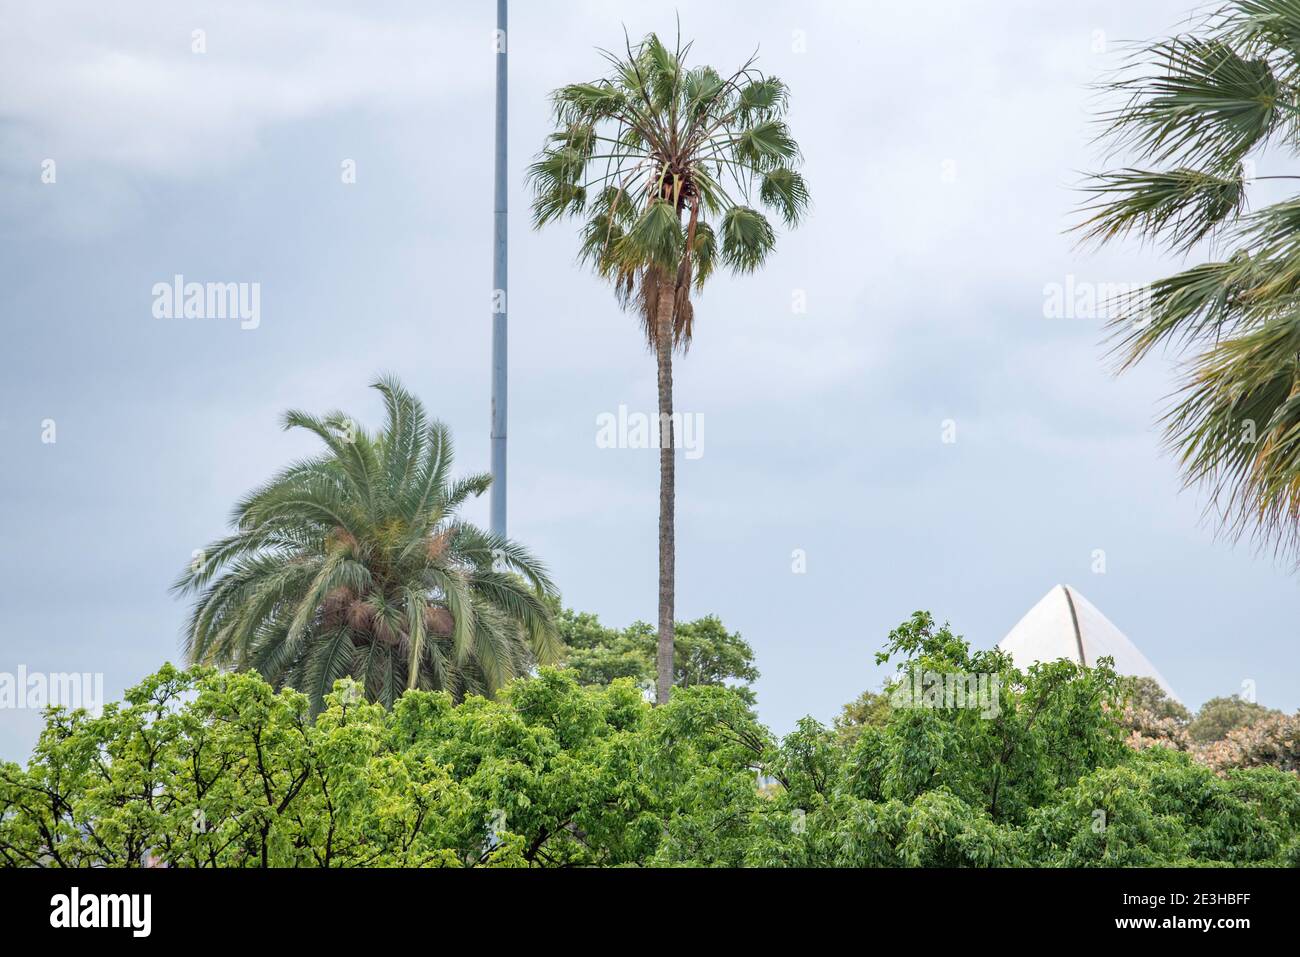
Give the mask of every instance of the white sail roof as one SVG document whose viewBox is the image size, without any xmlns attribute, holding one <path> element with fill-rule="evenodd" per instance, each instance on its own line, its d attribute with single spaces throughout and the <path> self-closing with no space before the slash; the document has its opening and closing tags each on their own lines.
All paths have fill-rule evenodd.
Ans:
<svg viewBox="0 0 1300 957">
<path fill-rule="evenodd" d="M 1179 700 L 1168 684 L 1151 663 L 1120 630 L 1071 585 L 1056 585 L 1010 630 L 997 647 L 1011 654 L 1016 666 L 1022 669 L 1035 662 L 1046 662 L 1064 658 L 1092 667 L 1099 657 L 1113 657 L 1117 674 L 1149 677 L 1155 680 L 1170 697 Z"/>
</svg>

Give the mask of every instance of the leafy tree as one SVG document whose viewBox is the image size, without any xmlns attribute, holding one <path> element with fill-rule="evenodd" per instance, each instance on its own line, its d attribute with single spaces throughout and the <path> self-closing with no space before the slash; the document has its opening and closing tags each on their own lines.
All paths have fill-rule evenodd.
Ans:
<svg viewBox="0 0 1300 957">
<path fill-rule="evenodd" d="M 1120 681 L 1124 694 L 1123 709 L 1119 714 L 1120 725 L 1129 733 L 1128 743 L 1137 749 L 1160 745 L 1191 753 L 1196 759 L 1216 769 L 1255 767 L 1266 764 L 1287 769 L 1287 718 L 1282 713 L 1236 696 L 1216 697 L 1205 702 L 1194 716 L 1181 704 L 1169 698 L 1152 678 L 1122 677 Z M 1244 733 L 1258 725 L 1268 725 L 1257 735 Z M 1236 731 L 1244 732 L 1228 743 L 1224 741 Z"/>
<path fill-rule="evenodd" d="M 883 693 L 864 691 L 857 699 L 843 706 L 841 713 L 834 720 L 834 729 L 841 742 L 852 747 L 865 727 L 882 727 L 888 724 L 891 714 L 891 708 L 888 696 Z"/>
<path fill-rule="evenodd" d="M 1160 746 L 1139 752 L 1122 746 L 1118 706 L 1127 690 L 1105 659 L 1091 670 L 1063 661 L 1019 671 L 1001 651 L 971 652 L 966 643 L 921 612 L 893 632 L 881 660 L 897 660 L 905 679 L 885 688 L 893 702 L 886 720 L 862 725 L 854 741 L 807 718 L 779 746 L 765 766 L 783 784 L 756 820 L 747 863 L 763 866 L 1154 866 L 1288 864 L 1300 858 L 1300 778 L 1269 767 L 1219 776 L 1187 755 Z M 979 709 L 933 706 L 904 694 L 911 674 L 973 673 L 985 668 L 999 676 L 998 715 L 984 715 Z"/>
<path fill-rule="evenodd" d="M 754 663 L 754 650 L 738 633 L 729 632 L 718 617 L 710 615 L 688 622 L 680 623 L 676 626 L 674 680 L 674 687 L 688 687 L 704 685 L 719 685 L 741 682 L 738 693 L 752 704 L 754 696 L 748 686 L 761 676 Z"/>
<path fill-rule="evenodd" d="M 54 710 L 29 765 L 0 764 L 0 861 L 10 866 L 133 867 L 148 861 L 188 867 L 545 866 L 740 862 L 750 813 L 758 806 L 754 757 L 772 745 L 745 705 L 725 688 L 683 688 L 668 707 L 653 709 L 626 679 L 602 689 L 580 688 L 567 673 L 547 669 L 509 685 L 495 701 L 471 695 L 458 705 L 447 692 L 410 691 L 390 709 L 364 700 L 353 680 L 341 680 L 313 721 L 308 697 L 288 687 L 277 692 L 254 672 L 179 671 L 167 666 L 96 717 Z"/>
<path fill-rule="evenodd" d="M 652 641 L 648 648 L 643 633 L 636 627 L 622 630 L 603 625 L 595 614 L 564 609 L 554 602 L 554 617 L 558 635 L 564 647 L 562 663 L 579 684 L 604 686 L 619 678 L 629 678 L 639 685 L 653 686 L 655 648 Z"/>
<path fill-rule="evenodd" d="M 1150 677 L 1121 676 L 1119 680 L 1122 700 L 1116 715 L 1121 726 L 1128 733 L 1127 745 L 1139 749 L 1158 745 L 1186 751 L 1193 746 L 1187 730 L 1191 714 L 1182 704 L 1170 698 L 1156 681 Z"/>
<path fill-rule="evenodd" d="M 1219 256 L 1153 283 L 1121 304 L 1113 325 L 1119 354 L 1127 367 L 1165 346 L 1192 353 L 1177 400 L 1165 418 L 1167 441 L 1180 457 L 1188 483 L 1206 484 L 1227 528 L 1235 535 L 1250 527 L 1265 541 L 1287 550 L 1299 544 L 1300 484 L 1300 364 L 1297 360 L 1300 317 L 1293 305 L 1300 283 L 1295 265 L 1300 236 L 1296 197 L 1251 209 L 1253 159 L 1267 150 L 1278 156 L 1298 152 L 1300 138 L 1293 111 L 1300 94 L 1300 7 L 1291 0 L 1234 0 L 1201 20 L 1193 30 L 1151 45 L 1108 85 L 1122 105 L 1104 114 L 1113 147 L 1132 152 L 1134 165 L 1097 174 L 1090 182 L 1084 237 L 1104 243 L 1131 233 L 1188 254 L 1208 239 Z M 1295 175 L 1257 176 L 1260 180 L 1290 180 Z"/>
<path fill-rule="evenodd" d="M 337 678 L 356 676 L 368 697 L 390 707 L 405 688 L 445 689 L 456 695 L 493 692 L 534 665 L 556 661 L 559 650 L 546 599 L 556 593 L 543 565 L 522 546 L 458 519 L 457 510 L 469 497 L 481 494 L 491 483 L 486 473 L 452 481 L 453 442 L 445 425 L 428 419 L 421 403 L 392 378 L 373 384 L 383 396 L 388 416 L 384 430 L 372 435 L 340 411 L 320 418 L 296 410 L 285 414 L 285 427 L 312 431 L 326 446 L 325 454 L 294 464 L 236 506 L 233 533 L 209 546 L 176 582 L 178 592 L 198 595 L 185 638 L 191 662 L 258 671 L 276 687 L 290 686 L 304 691 L 317 711 Z"/>
<path fill-rule="evenodd" d="M 687 349 L 694 331 L 692 292 L 700 290 L 720 262 L 737 274 L 756 271 L 775 246 L 775 230 L 755 202 L 776 214 L 788 226 L 795 226 L 808 206 L 809 193 L 797 167 L 801 154 L 784 121 L 788 91 L 778 78 L 758 72 L 752 58 L 727 77 L 708 66 L 687 67 L 690 43 L 671 50 L 653 33 L 621 54 L 604 53 L 612 68 L 607 76 L 554 91 L 555 129 L 530 172 L 536 227 L 570 216 L 582 219 L 579 257 L 613 285 L 619 303 L 639 315 L 647 341 L 656 354 L 660 432 L 659 590 L 656 694 L 660 704 L 670 697 L 674 667 L 675 483 L 672 362 L 673 348 Z"/>
<path fill-rule="evenodd" d="M 929 673 L 963 678 L 984 676 L 989 698 L 966 707 L 936 707 L 906 699 L 884 729 L 865 731 L 857 742 L 851 780 L 860 796 L 909 800 L 941 784 L 967 802 L 984 809 L 993 818 L 1020 822 L 1028 808 L 1041 803 L 1064 782 L 1076 780 L 1085 770 L 1113 761 L 1123 751 L 1115 724 L 1104 712 L 1118 697 L 1118 681 L 1106 658 L 1090 670 L 1065 660 L 1032 666 L 1026 673 L 1015 668 L 1007 654 L 997 649 L 972 652 L 966 642 L 921 611 L 894 631 L 877 661 L 900 659 L 906 676 Z M 893 699 L 900 686 L 889 686 Z"/>
<path fill-rule="evenodd" d="M 583 685 L 605 685 L 620 677 L 632 678 L 641 686 L 653 689 L 656 671 L 657 640 L 652 625 L 638 621 L 622 631 L 602 625 L 595 615 L 559 609 L 557 602 L 555 616 L 559 636 L 564 646 L 564 664 Z M 752 647 L 737 633 L 729 632 L 717 617 L 710 615 L 688 622 L 676 622 L 674 649 L 674 686 L 679 688 L 701 685 L 731 686 L 752 706 L 754 698 L 750 684 L 759 678 Z"/>
<path fill-rule="evenodd" d="M 1281 713 L 1257 703 L 1244 700 L 1236 695 L 1209 699 L 1204 703 L 1188 727 L 1189 736 L 1196 742 L 1203 744 L 1223 740 L 1234 729 L 1248 727 L 1269 716 Z"/>
<path fill-rule="evenodd" d="M 1300 791 L 1294 778 L 1272 770 L 1254 777 L 1254 772 L 1233 772 L 1225 780 L 1184 754 L 1161 747 L 1136 753 L 1120 765 L 1096 769 L 1065 792 L 1060 800 L 1035 812 L 1027 831 L 1030 856 L 1061 866 L 1186 866 L 1194 863 L 1247 864 L 1273 860 L 1293 846 L 1300 831 Z"/>
<path fill-rule="evenodd" d="M 652 706 L 628 677 L 600 686 L 579 686 L 571 669 L 549 669 L 511 682 L 492 699 L 416 689 L 388 708 L 366 700 L 354 679 L 339 680 L 313 721 L 309 697 L 291 688 L 274 689 L 256 673 L 164 667 L 98 716 L 50 708 L 45 729 L 27 767 L 0 763 L 0 864 L 30 867 L 137 866 L 148 860 L 189 867 L 344 867 L 781 866 L 894 867 L 1300 865 L 1300 775 L 1268 765 L 1298 766 L 1296 722 L 1236 729 L 1218 746 L 1241 746 L 1237 759 L 1262 766 L 1211 768 L 1170 747 L 1125 748 L 1117 708 L 1123 687 L 1104 660 L 1091 670 L 1063 661 L 1019 671 L 1001 651 L 977 651 L 923 612 L 893 631 L 883 654 L 906 676 L 888 687 L 888 719 L 863 726 L 855 742 L 807 717 L 779 743 L 758 723 L 745 699 L 716 684 L 680 687 L 666 706 Z M 913 694 L 912 677 L 996 675 L 998 685 L 966 702 Z M 760 791 L 759 776 L 779 782 Z"/>
<path fill-rule="evenodd" d="M 1300 774 L 1300 714 L 1290 715 L 1273 712 L 1250 723 L 1231 729 L 1222 740 L 1212 742 L 1199 748 L 1198 757 L 1212 768 L 1219 770 L 1269 767 Z"/>
<path fill-rule="evenodd" d="M 1121 676 L 1119 680 L 1120 689 L 1125 707 L 1140 710 L 1148 713 L 1156 719 L 1170 719 L 1185 724 L 1191 720 L 1191 714 L 1186 707 L 1169 696 L 1155 679 L 1143 676 Z"/>
</svg>

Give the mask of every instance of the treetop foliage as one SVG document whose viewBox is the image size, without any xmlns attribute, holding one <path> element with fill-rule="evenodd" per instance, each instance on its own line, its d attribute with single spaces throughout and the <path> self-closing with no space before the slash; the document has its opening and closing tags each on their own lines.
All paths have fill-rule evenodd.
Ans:
<svg viewBox="0 0 1300 957">
<path fill-rule="evenodd" d="M 622 630 L 601 624 L 597 616 L 561 608 L 556 600 L 552 605 L 557 634 L 564 648 L 562 665 L 581 685 L 605 685 L 620 677 L 630 678 L 639 686 L 650 689 L 654 686 L 657 635 L 653 625 L 639 621 Z M 702 685 L 725 685 L 733 688 L 751 705 L 755 701 L 750 684 L 759 678 L 753 649 L 738 632 L 729 632 L 717 616 L 710 615 L 692 621 L 675 623 L 674 658 L 674 688 Z"/>
<path fill-rule="evenodd" d="M 1126 748 L 1119 710 L 1124 688 L 1105 662 L 1089 670 L 1064 661 L 1017 670 L 1002 653 L 977 651 L 920 612 L 893 633 L 884 653 L 904 671 L 995 668 L 998 710 L 991 718 L 970 707 L 895 706 L 849 739 L 809 718 L 781 741 L 767 732 L 737 690 L 703 682 L 679 688 L 667 705 L 652 708 L 631 676 L 582 686 L 575 668 L 549 669 L 510 683 L 493 699 L 417 689 L 400 696 L 391 708 L 368 701 L 354 680 L 339 680 L 314 720 L 309 697 L 290 689 L 276 690 L 256 674 L 164 667 L 98 715 L 53 710 L 29 764 L 0 764 L 0 860 L 11 866 L 133 866 L 149 860 L 175 866 L 1117 866 L 1209 864 L 1300 865 L 1300 776 L 1268 767 L 1214 771 L 1171 747 Z"/>
</svg>

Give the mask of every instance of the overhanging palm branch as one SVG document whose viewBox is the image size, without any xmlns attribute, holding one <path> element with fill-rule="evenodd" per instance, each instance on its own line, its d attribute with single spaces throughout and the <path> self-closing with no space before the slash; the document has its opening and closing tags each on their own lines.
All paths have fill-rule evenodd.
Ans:
<svg viewBox="0 0 1300 957">
<path fill-rule="evenodd" d="M 1208 244 L 1214 258 L 1158 281 L 1123 304 L 1112 324 L 1116 353 L 1123 369 L 1160 347 L 1190 354 L 1179 390 L 1164 420 L 1167 440 L 1182 462 L 1187 482 L 1211 489 L 1211 506 L 1231 535 L 1247 533 L 1296 557 L 1300 533 L 1300 196 L 1251 210 L 1248 202 L 1253 180 L 1300 180 L 1300 174 L 1250 176 L 1258 158 L 1300 154 L 1300 0 L 1236 0 L 1206 16 L 1195 30 L 1141 49 L 1105 88 L 1121 97 L 1121 105 L 1105 114 L 1106 134 L 1116 150 L 1131 153 L 1128 167 L 1092 176 L 1080 230 L 1085 239 L 1103 243 L 1132 233 L 1183 254 Z"/>
<path fill-rule="evenodd" d="M 307 693 L 317 709 L 337 678 L 358 678 L 370 699 L 390 705 L 405 688 L 444 689 L 459 697 L 467 693 L 489 694 L 537 664 L 554 662 L 559 650 L 546 599 L 556 593 L 544 567 L 525 547 L 457 519 L 459 506 L 489 488 L 490 476 L 482 474 L 452 481 L 453 447 L 445 425 L 428 419 L 420 402 L 393 379 L 382 379 L 373 385 L 384 397 L 388 422 L 373 436 L 339 411 L 321 418 L 294 410 L 285 415 L 285 427 L 311 430 L 327 447 L 322 455 L 295 464 L 237 504 L 232 521 L 236 531 L 208 547 L 175 584 L 175 591 L 198 596 L 184 638 L 190 661 L 257 671 L 278 687 L 288 685 Z"/>
</svg>

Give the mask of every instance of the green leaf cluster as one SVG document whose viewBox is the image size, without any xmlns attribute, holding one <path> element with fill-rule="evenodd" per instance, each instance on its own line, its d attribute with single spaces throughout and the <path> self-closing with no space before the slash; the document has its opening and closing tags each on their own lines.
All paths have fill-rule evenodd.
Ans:
<svg viewBox="0 0 1300 957">
<path fill-rule="evenodd" d="M 656 663 L 657 635 L 653 625 L 639 621 L 623 629 L 602 625 L 596 615 L 562 609 L 556 601 L 553 606 L 556 629 L 564 648 L 562 665 L 581 685 L 605 685 L 624 676 L 647 690 L 653 689 Z M 751 684 L 759 678 L 753 649 L 738 632 L 729 632 L 717 616 L 709 615 L 695 620 L 675 623 L 673 687 L 679 688 L 703 685 L 724 685 L 732 688 L 752 706 L 755 700 Z"/>
</svg>

